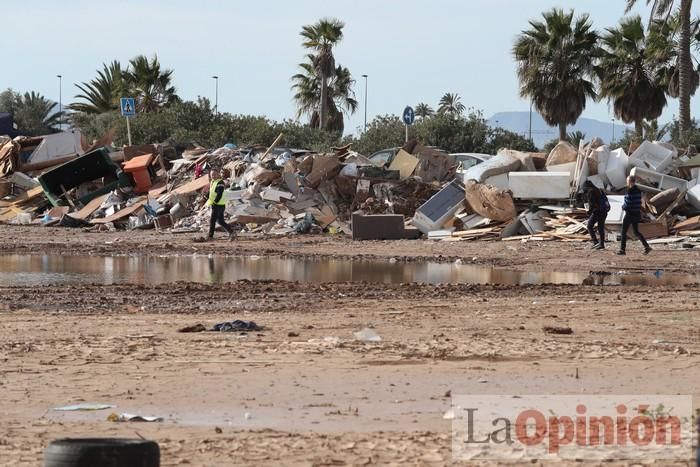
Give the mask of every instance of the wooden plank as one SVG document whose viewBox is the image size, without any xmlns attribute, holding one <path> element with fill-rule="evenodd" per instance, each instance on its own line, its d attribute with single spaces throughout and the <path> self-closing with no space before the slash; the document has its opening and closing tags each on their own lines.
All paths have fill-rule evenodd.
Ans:
<svg viewBox="0 0 700 467">
<path fill-rule="evenodd" d="M 142 196 L 142 199 L 128 207 L 121 210 L 111 215 L 104 218 L 94 219 L 89 223 L 94 224 L 104 224 L 116 221 L 126 217 L 136 212 L 146 204 L 147 198 Z"/>
<path fill-rule="evenodd" d="M 179 187 L 174 189 L 171 193 L 180 194 L 184 195 L 198 191 L 208 186 L 209 186 L 209 175 L 204 175 L 200 177 L 185 184 L 184 184 Z M 155 195 L 150 195 L 150 191 L 149 194 L 152 198 Z"/>
<path fill-rule="evenodd" d="M 261 158 L 259 160 L 260 162 L 264 162 L 269 154 L 279 143 L 285 134 L 281 133 L 280 133 L 277 138 L 273 141 L 272 145 L 268 147 L 268 148 Z"/>
<path fill-rule="evenodd" d="M 681 201 L 685 199 L 685 196 L 687 192 L 687 190 L 682 190 L 674 201 L 674 202 L 669 205 L 666 209 L 659 217 L 659 218 L 663 218 L 667 216 L 671 212 L 679 205 Z"/>
<path fill-rule="evenodd" d="M 40 196 L 44 193 L 43 189 L 40 185 L 29 190 L 24 194 L 15 200 L 12 204 L 14 206 L 20 206 L 32 201 Z"/>
<path fill-rule="evenodd" d="M 472 235 L 476 234 L 478 235 L 482 234 L 486 234 L 494 232 L 498 229 L 494 227 L 490 227 L 492 228 L 479 229 L 475 229 L 462 231 L 453 232 L 452 235 L 454 237 L 459 237 Z"/>
<path fill-rule="evenodd" d="M 84 220 L 96 211 L 107 198 L 110 194 L 105 194 L 94 199 L 77 212 L 68 214 L 72 217 L 76 219 Z"/>
<path fill-rule="evenodd" d="M 694 216 L 684 221 L 678 222 L 673 226 L 673 230 L 697 230 L 700 226 L 700 216 Z"/>
</svg>

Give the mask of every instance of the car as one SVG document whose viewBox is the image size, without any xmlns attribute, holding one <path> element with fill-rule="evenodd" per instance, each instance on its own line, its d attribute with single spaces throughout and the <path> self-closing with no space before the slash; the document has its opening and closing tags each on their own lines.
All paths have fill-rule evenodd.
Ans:
<svg viewBox="0 0 700 467">
<path fill-rule="evenodd" d="M 394 147 L 381 150 L 372 154 L 368 158 L 373 164 L 379 167 L 388 167 L 392 162 L 398 151 L 402 148 L 398 147 Z M 427 148 L 435 150 L 443 153 L 448 156 L 448 152 L 444 150 L 434 146 L 427 146 Z"/>
<path fill-rule="evenodd" d="M 472 167 L 476 165 L 480 164 L 493 157 L 492 155 L 477 153 L 454 153 L 450 156 L 454 156 L 458 164 L 457 171 L 458 174 L 462 174 Z"/>
<path fill-rule="evenodd" d="M 379 167 L 385 167 L 391 164 L 395 156 L 400 148 L 396 147 L 382 150 L 374 153 L 370 156 L 368 158 L 373 164 Z"/>
</svg>

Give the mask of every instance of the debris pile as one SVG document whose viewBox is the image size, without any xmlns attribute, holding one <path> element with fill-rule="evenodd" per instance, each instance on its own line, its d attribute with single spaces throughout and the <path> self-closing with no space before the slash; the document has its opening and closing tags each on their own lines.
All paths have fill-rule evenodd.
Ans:
<svg viewBox="0 0 700 467">
<path fill-rule="evenodd" d="M 244 234 L 284 235 L 327 232 L 348 234 L 359 240 L 428 238 L 443 241 L 462 241 L 475 239 L 583 241 L 587 239 L 583 190 L 586 180 L 607 192 L 611 209 L 605 226 L 612 236 L 622 223 L 622 199 L 627 175 L 636 175 L 639 188 L 644 191 L 645 222 L 641 224 L 642 232 L 650 238 L 665 237 L 672 233 L 685 237 L 700 237 L 700 159 L 692 147 L 683 155 L 669 143 L 645 142 L 626 153 L 623 149 L 612 150 L 597 139 L 576 148 L 562 141 L 549 154 L 520 152 L 506 149 L 463 171 L 459 157 L 411 140 L 386 161 L 375 162 L 347 147 L 333 148 L 327 154 L 277 146 L 285 138 L 281 134 L 270 147 L 226 145 L 213 150 L 197 146 L 147 145 L 112 149 L 110 135 L 88 147 L 76 131 L 41 137 L 0 138 L 0 222 L 95 229 L 152 229 L 173 233 L 200 232 L 208 227 L 210 212 L 207 202 L 210 168 L 223 173 L 226 220 Z"/>
</svg>

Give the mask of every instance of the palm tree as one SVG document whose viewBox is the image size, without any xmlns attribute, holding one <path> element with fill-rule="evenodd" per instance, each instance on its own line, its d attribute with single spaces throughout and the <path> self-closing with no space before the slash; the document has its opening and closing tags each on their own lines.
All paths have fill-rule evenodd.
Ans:
<svg viewBox="0 0 700 467">
<path fill-rule="evenodd" d="M 143 112 L 155 112 L 164 107 L 180 100 L 172 83 L 173 70 L 161 70 L 161 66 L 156 55 L 150 61 L 145 55 L 139 55 L 130 60 L 128 69 L 124 74 L 124 78 L 128 84 L 131 91 L 137 98 L 137 110 Z"/>
<path fill-rule="evenodd" d="M 665 64 L 665 77 L 666 93 L 673 98 L 680 98 L 680 73 L 678 49 L 678 34 L 680 26 L 680 19 L 677 13 L 666 18 L 662 19 L 653 19 L 650 23 L 648 39 L 648 54 L 656 60 Z M 690 92 L 692 97 L 697 90 L 700 83 L 700 74 L 697 69 L 692 68 Z M 700 31 L 700 23 L 697 19 L 692 21 L 691 28 L 692 39 L 691 43 L 694 47 L 698 47 L 698 38 Z"/>
<path fill-rule="evenodd" d="M 161 70 L 161 66 L 156 56 L 150 60 L 142 54 L 130 60 L 129 65 L 126 70 L 122 70 L 121 63 L 115 60 L 108 65 L 103 64 L 103 69 L 98 71 L 97 78 L 88 83 L 75 84 L 82 93 L 74 97 L 83 101 L 70 104 L 69 108 L 74 111 L 95 114 L 118 110 L 120 97 L 133 96 L 137 101 L 137 111 L 142 112 L 154 112 L 167 105 L 180 101 L 172 84 L 173 70 Z"/>
<path fill-rule="evenodd" d="M 578 148 L 581 141 L 585 141 L 586 137 L 586 134 L 578 130 L 577 131 L 571 132 L 567 135 L 567 138 L 570 143 L 576 148 Z"/>
<path fill-rule="evenodd" d="M 612 101 L 615 117 L 627 123 L 634 123 L 637 136 L 643 139 L 644 119 L 653 120 L 660 116 L 667 104 L 665 84 L 665 64 L 651 53 L 641 18 L 640 16 L 622 19 L 618 27 L 607 28 L 601 39 L 600 58 L 596 69 L 600 84 L 600 96 L 605 97 Z"/>
<path fill-rule="evenodd" d="M 339 43 L 343 37 L 343 33 L 344 23 L 337 19 L 328 18 L 324 18 L 312 25 L 303 26 L 301 35 L 304 39 L 303 46 L 313 52 L 313 65 L 320 82 L 319 112 L 320 126 L 321 129 L 327 129 L 329 122 L 328 91 L 328 81 L 336 68 L 333 53 L 333 47 Z"/>
<path fill-rule="evenodd" d="M 123 74 L 120 62 L 115 60 L 108 65 L 103 63 L 103 69 L 97 71 L 98 77 L 88 83 L 84 82 L 75 86 L 82 92 L 74 97 L 85 102 L 74 102 L 67 107 L 74 111 L 95 114 L 118 110 L 119 108 L 119 98 L 126 94 L 126 83 L 123 78 Z"/>
<path fill-rule="evenodd" d="M 592 79 L 598 37 L 587 14 L 583 14 L 575 19 L 573 10 L 566 13 L 561 9 L 554 9 L 543 13 L 543 21 L 530 20 L 531 29 L 522 32 L 516 41 L 512 51 L 517 63 L 521 97 L 532 100 L 536 108 L 548 125 L 559 127 L 559 139 L 565 141 L 567 125 L 575 123 L 585 109 L 587 98 L 598 98 Z"/>
<path fill-rule="evenodd" d="M 353 88 L 355 82 L 348 68 L 338 65 L 328 80 L 326 98 L 326 105 L 328 109 L 328 130 L 343 131 L 344 127 L 343 112 L 350 114 L 354 113 L 358 107 Z M 316 128 L 320 127 L 321 78 L 318 76 L 316 68 L 313 64 L 314 55 L 307 55 L 308 62 L 302 63 L 299 66 L 302 72 L 294 75 L 292 88 L 295 92 L 294 99 L 297 105 L 297 119 L 308 114 L 310 121 L 310 126 Z"/>
<path fill-rule="evenodd" d="M 652 4 L 652 19 L 661 19 L 666 20 L 671 14 L 675 8 L 678 14 L 679 26 L 679 38 L 677 46 L 678 70 L 679 121 L 681 137 L 683 140 L 691 126 L 690 100 L 693 93 L 693 67 L 691 51 L 692 31 L 691 16 L 692 0 L 652 0 L 646 0 L 647 5 Z M 630 11 L 638 0 L 627 0 L 626 12 Z"/>
<path fill-rule="evenodd" d="M 460 115 L 467 109 L 461 101 L 461 98 L 458 94 L 446 93 L 441 98 L 439 102 L 438 113 L 445 114 Z"/>
<path fill-rule="evenodd" d="M 23 95 L 8 89 L 0 94 L 0 111 L 12 113 L 14 121 L 22 133 L 33 136 L 44 135 L 60 131 L 59 127 L 65 112 L 57 112 L 58 103 L 50 100 L 40 94 L 33 91 L 24 93 Z"/>
<path fill-rule="evenodd" d="M 418 117 L 425 118 L 430 116 L 434 114 L 434 110 L 428 104 L 424 103 L 420 103 L 416 105 L 415 111 L 415 115 Z"/>
<path fill-rule="evenodd" d="M 660 141 L 664 139 L 670 132 L 672 128 L 672 123 L 670 122 L 663 125 L 659 125 L 658 121 L 659 120 L 655 119 L 649 122 L 644 122 L 644 133 L 647 139 L 651 141 Z"/>
</svg>

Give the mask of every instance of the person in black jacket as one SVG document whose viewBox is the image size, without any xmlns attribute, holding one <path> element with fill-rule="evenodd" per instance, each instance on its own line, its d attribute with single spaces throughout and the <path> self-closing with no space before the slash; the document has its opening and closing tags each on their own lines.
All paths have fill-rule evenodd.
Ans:
<svg viewBox="0 0 700 467">
<path fill-rule="evenodd" d="M 619 255 L 626 255 L 626 249 L 627 234 L 630 226 L 631 226 L 635 234 L 644 247 L 644 253 L 645 255 L 652 251 L 644 236 L 640 233 L 638 225 L 641 220 L 642 194 L 640 189 L 636 185 L 636 178 L 633 176 L 628 176 L 627 181 L 628 191 L 624 198 L 623 209 L 625 213 L 623 219 L 620 249 L 617 253 Z"/>
<path fill-rule="evenodd" d="M 591 182 L 587 180 L 584 186 L 588 196 L 588 213 L 589 217 L 587 225 L 588 231 L 591 237 L 592 243 L 592 249 L 601 250 L 605 249 L 605 222 L 607 217 L 609 205 L 604 200 L 602 191 Z M 596 234 L 596 224 L 598 235 L 601 241 L 598 241 Z"/>
</svg>

